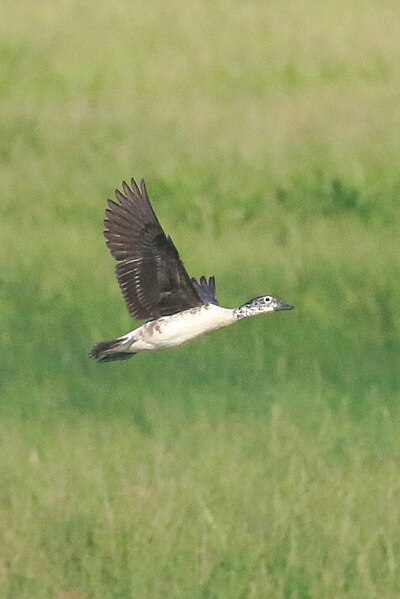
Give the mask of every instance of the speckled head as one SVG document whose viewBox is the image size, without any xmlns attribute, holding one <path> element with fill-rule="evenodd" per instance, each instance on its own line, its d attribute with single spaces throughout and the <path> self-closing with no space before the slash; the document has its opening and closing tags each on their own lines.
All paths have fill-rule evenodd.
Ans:
<svg viewBox="0 0 400 599">
<path fill-rule="evenodd" d="M 295 306 L 285 303 L 282 299 L 272 297 L 267 295 L 258 297 L 251 300 L 235 310 L 235 315 L 237 319 L 239 319 L 264 313 L 286 310 L 293 310 Z"/>
</svg>

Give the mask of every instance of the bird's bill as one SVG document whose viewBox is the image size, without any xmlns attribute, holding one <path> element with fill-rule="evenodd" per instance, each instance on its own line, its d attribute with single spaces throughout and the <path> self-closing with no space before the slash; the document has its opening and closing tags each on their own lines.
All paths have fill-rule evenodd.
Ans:
<svg viewBox="0 0 400 599">
<path fill-rule="evenodd" d="M 286 303 L 279 299 L 277 300 L 276 301 L 274 307 L 274 311 L 289 310 L 293 310 L 294 308 L 294 306 Z"/>
</svg>

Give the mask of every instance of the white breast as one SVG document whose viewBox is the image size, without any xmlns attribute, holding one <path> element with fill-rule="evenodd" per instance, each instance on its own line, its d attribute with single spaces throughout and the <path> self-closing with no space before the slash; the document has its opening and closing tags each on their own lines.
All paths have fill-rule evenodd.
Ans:
<svg viewBox="0 0 400 599">
<path fill-rule="evenodd" d="M 236 321 L 232 310 L 209 304 L 205 306 L 188 310 L 171 316 L 163 317 L 145 324 L 141 327 L 133 332 L 134 336 L 134 345 L 135 351 L 141 351 L 172 347 L 183 344 L 206 333 L 229 325 Z"/>
</svg>

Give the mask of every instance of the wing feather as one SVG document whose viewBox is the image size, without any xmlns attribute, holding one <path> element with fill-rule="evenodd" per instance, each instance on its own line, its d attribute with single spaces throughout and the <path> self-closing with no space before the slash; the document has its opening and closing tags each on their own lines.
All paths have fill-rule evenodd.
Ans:
<svg viewBox="0 0 400 599">
<path fill-rule="evenodd" d="M 136 319 L 152 320 L 162 316 L 170 315 L 206 303 L 187 273 L 177 251 L 170 237 L 166 236 L 156 216 L 149 200 L 144 180 L 140 181 L 140 188 L 132 178 L 130 187 L 126 182 L 121 183 L 123 192 L 115 190 L 115 200 L 109 200 L 104 223 L 106 243 L 117 262 L 116 269 L 117 278 L 125 301 L 130 314 Z"/>
<path fill-rule="evenodd" d="M 209 303 L 213 304 L 218 305 L 218 301 L 216 297 L 216 292 L 215 277 L 213 276 L 209 277 L 208 283 L 206 277 L 201 276 L 198 283 L 193 277 L 192 281 L 198 294 L 205 303 Z"/>
</svg>

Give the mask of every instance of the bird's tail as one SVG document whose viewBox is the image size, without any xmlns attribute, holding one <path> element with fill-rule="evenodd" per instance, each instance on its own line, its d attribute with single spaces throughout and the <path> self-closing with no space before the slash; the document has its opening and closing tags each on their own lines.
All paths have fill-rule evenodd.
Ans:
<svg viewBox="0 0 400 599">
<path fill-rule="evenodd" d="M 121 360 L 126 360 L 136 354 L 130 350 L 130 344 L 127 345 L 126 341 L 127 341 L 126 337 L 122 337 L 115 340 L 100 342 L 94 345 L 90 352 L 90 357 L 99 362 L 105 362 Z"/>
</svg>

